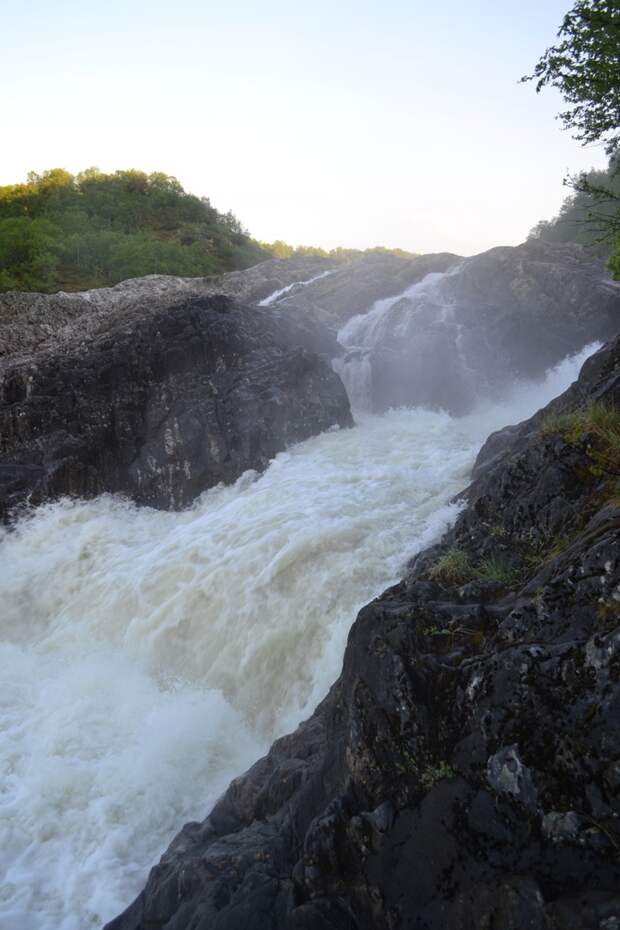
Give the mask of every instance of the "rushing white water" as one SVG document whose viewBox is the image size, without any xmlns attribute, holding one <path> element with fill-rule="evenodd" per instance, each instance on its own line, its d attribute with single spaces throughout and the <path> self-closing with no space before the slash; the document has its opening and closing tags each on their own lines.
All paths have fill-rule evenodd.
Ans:
<svg viewBox="0 0 620 930">
<path fill-rule="evenodd" d="M 272 304 L 280 299 L 283 295 L 287 294 L 293 290 L 300 289 L 314 282 L 334 273 L 334 269 L 330 269 L 305 280 L 294 282 L 274 292 L 259 302 L 258 306 L 264 307 Z"/>
<path fill-rule="evenodd" d="M 90 502 L 61 502 L 41 508 L 0 539 L 0 924 L 1 930 L 88 930 L 122 910 L 143 884 L 147 871 L 185 820 L 203 818 L 228 781 L 255 760 L 273 738 L 306 717 L 339 672 L 347 632 L 358 608 L 398 577 L 407 558 L 439 536 L 457 513 L 449 498 L 465 484 L 475 453 L 490 430 L 528 415 L 571 383 L 590 348 L 552 371 L 543 385 L 521 385 L 503 407 L 488 407 L 456 421 L 440 411 L 402 410 L 363 418 L 355 429 L 329 432 L 281 453 L 262 476 L 248 472 L 234 486 L 207 491 L 187 512 L 174 514 L 136 508 L 109 495 Z"/>
<path fill-rule="evenodd" d="M 338 340 L 345 350 L 345 355 L 332 361 L 333 368 L 343 381 L 353 408 L 356 412 L 370 411 L 372 405 L 372 372 L 369 352 L 388 335 L 394 338 L 408 339 L 415 328 L 419 314 L 431 314 L 435 321 L 455 327 L 455 340 L 462 356 L 460 327 L 455 318 L 451 280 L 460 270 L 462 262 L 445 272 L 431 272 L 396 296 L 376 300 L 368 310 L 349 319 L 338 333 Z"/>
<path fill-rule="evenodd" d="M 431 272 L 399 294 L 391 297 L 377 300 L 367 312 L 355 316 L 348 320 L 339 332 L 338 338 L 342 345 L 348 348 L 373 348 L 387 332 L 405 337 L 415 322 L 415 315 L 432 307 L 438 320 L 445 321 L 448 310 L 453 307 L 453 299 L 449 286 L 451 278 L 458 274 L 461 263 L 446 272 Z"/>
</svg>

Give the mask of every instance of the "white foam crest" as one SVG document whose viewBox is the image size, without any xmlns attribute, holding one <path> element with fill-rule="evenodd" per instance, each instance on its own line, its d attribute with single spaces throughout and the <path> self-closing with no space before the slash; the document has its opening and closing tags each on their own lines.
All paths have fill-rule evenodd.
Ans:
<svg viewBox="0 0 620 930">
<path fill-rule="evenodd" d="M 109 496 L 89 502 L 61 502 L 41 508 L 0 539 L 0 625 L 2 681 L 0 689 L 0 867 L 0 927 L 4 930 L 78 930 L 99 925 L 122 909 L 143 884 L 147 871 L 185 819 L 202 819 L 225 784 L 254 760 L 272 740 L 309 713 L 339 672 L 347 633 L 358 608 L 396 580 L 409 556 L 439 537 L 458 511 L 448 500 L 464 485 L 477 450 L 489 431 L 531 413 L 575 377 L 585 352 L 555 368 L 543 384 L 517 392 L 514 398 L 455 421 L 445 413 L 405 409 L 363 418 L 355 429 L 329 432 L 282 452 L 262 476 L 247 472 L 234 486 L 207 491 L 188 512 L 173 514 L 138 508 Z"/>
<path fill-rule="evenodd" d="M 304 287 L 334 273 L 335 269 L 330 269 L 305 280 L 294 282 L 274 292 L 259 302 L 258 306 L 263 307 L 268 306 L 277 301 L 284 295 L 295 289 Z"/>
<path fill-rule="evenodd" d="M 411 328 L 415 326 L 418 314 L 430 311 L 439 322 L 457 324 L 453 322 L 454 311 L 449 282 L 460 270 L 462 262 L 445 272 L 431 272 L 399 294 L 375 301 L 368 310 L 349 319 L 337 334 L 338 341 L 346 350 L 345 355 L 332 361 L 332 366 L 343 382 L 352 407 L 356 413 L 372 410 L 372 366 L 369 352 L 388 335 L 397 339 L 408 337 Z"/>
<path fill-rule="evenodd" d="M 429 305 L 437 307 L 437 318 L 443 321 L 452 307 L 452 299 L 450 293 L 443 293 L 445 282 L 457 274 L 462 266 L 462 262 L 445 272 L 432 272 L 397 295 L 377 300 L 367 311 L 351 318 L 338 332 L 338 340 L 345 348 L 373 348 L 383 337 L 387 331 L 394 331 L 396 335 L 404 335 L 415 315 Z M 404 299 L 407 304 L 401 304 Z"/>
</svg>

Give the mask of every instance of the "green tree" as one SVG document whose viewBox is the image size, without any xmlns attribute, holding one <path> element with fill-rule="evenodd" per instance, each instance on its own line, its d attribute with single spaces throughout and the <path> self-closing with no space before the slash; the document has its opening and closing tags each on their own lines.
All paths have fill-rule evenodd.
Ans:
<svg viewBox="0 0 620 930">
<path fill-rule="evenodd" d="M 590 198 L 589 220 L 599 223 L 599 240 L 607 238 L 612 250 L 609 266 L 616 277 L 620 277 L 620 199 L 616 183 L 620 168 L 620 0 L 578 0 L 565 16 L 558 33 L 559 43 L 547 49 L 535 67 L 533 74 L 523 77 L 524 81 L 535 80 L 537 93 L 547 86 L 556 87 L 570 106 L 558 116 L 583 144 L 601 142 L 610 156 L 610 170 L 607 184 L 584 173 L 568 180 L 578 198 Z M 569 213 L 576 204 L 575 200 L 566 207 Z"/>
<path fill-rule="evenodd" d="M 603 258 L 608 258 L 613 250 L 613 240 L 620 230 L 617 226 L 619 220 L 618 209 L 620 202 L 620 174 L 616 170 L 612 160 L 608 170 L 593 170 L 571 179 L 569 183 L 574 190 L 564 201 L 557 216 L 550 220 L 541 220 L 530 233 L 530 238 L 539 238 L 553 242 L 575 242 L 586 246 L 595 254 Z"/>
<path fill-rule="evenodd" d="M 575 137 L 585 143 L 603 141 L 610 156 L 617 150 L 620 142 L 620 4 L 617 0 L 578 0 L 565 16 L 558 33 L 559 43 L 547 49 L 535 67 L 533 74 L 523 77 L 524 81 L 535 80 L 537 92 L 549 85 L 556 87 L 570 106 L 559 115 L 565 126 L 575 132 Z"/>
<path fill-rule="evenodd" d="M 58 262 L 58 230 L 48 219 L 21 217 L 14 217 L 0 220 L 0 290 L 16 289 L 25 290 L 46 290 L 54 287 Z"/>
</svg>

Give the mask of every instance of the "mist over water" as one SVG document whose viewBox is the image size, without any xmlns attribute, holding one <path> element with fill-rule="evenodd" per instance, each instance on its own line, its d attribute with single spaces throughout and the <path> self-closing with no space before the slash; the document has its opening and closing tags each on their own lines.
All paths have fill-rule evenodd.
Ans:
<svg viewBox="0 0 620 930">
<path fill-rule="evenodd" d="M 502 404 L 482 406 L 463 419 L 421 409 L 397 409 L 382 416 L 360 415 L 355 429 L 328 432 L 281 453 L 262 476 L 247 472 L 234 486 L 211 489 L 184 513 L 159 513 L 107 496 L 88 502 L 65 501 L 39 508 L 13 531 L 0 534 L 0 771 L 0 930 L 82 930 L 99 926 L 125 907 L 143 884 L 149 869 L 186 819 L 202 819 L 231 778 L 242 772 L 280 735 L 308 715 L 339 673 L 346 637 L 357 609 L 398 578 L 408 558 L 440 536 L 458 513 L 450 498 L 465 485 L 477 451 L 490 431 L 529 415 L 572 383 L 592 345 L 551 371 L 543 384 L 517 384 Z"/>
</svg>

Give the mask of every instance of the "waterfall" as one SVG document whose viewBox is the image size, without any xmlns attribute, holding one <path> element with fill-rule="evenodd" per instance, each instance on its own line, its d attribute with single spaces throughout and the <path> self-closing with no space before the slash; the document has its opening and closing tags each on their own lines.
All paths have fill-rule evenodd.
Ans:
<svg viewBox="0 0 620 930">
<path fill-rule="evenodd" d="M 280 298 L 294 290 L 300 289 L 334 273 L 335 269 L 330 269 L 308 279 L 300 281 L 294 282 L 274 292 L 259 302 L 258 306 L 263 307 L 269 306 L 274 303 L 280 300 Z"/>
<path fill-rule="evenodd" d="M 386 339 L 405 340 L 415 339 L 416 318 L 421 314 L 430 314 L 436 322 L 449 326 L 458 326 L 454 319 L 454 302 L 449 282 L 460 270 L 462 262 L 446 272 L 431 272 L 396 296 L 376 300 L 366 312 L 353 317 L 339 330 L 337 339 L 344 349 L 344 355 L 333 361 L 333 368 L 340 376 L 345 386 L 353 410 L 357 412 L 372 410 L 372 351 Z"/>
<path fill-rule="evenodd" d="M 357 412 L 362 411 L 372 411 L 372 371 L 370 357 L 368 351 L 360 348 L 351 350 L 344 356 L 332 360 L 332 368 L 340 377 L 345 387 L 352 409 Z"/>
</svg>

